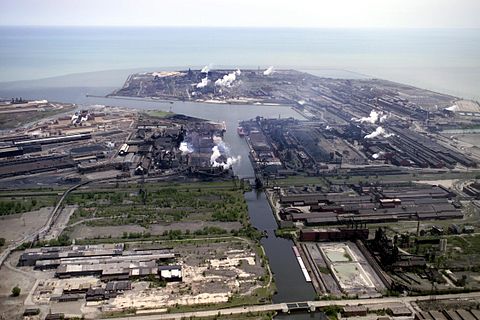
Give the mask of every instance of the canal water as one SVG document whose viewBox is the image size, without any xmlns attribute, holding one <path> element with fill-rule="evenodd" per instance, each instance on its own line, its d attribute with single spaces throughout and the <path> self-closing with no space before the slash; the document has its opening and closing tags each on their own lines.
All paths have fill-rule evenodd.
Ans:
<svg viewBox="0 0 480 320">
<path fill-rule="evenodd" d="M 181 102 L 168 103 L 157 101 L 149 101 L 137 99 L 121 99 L 86 97 L 87 93 L 92 93 L 92 88 L 87 92 L 85 88 L 52 88 L 40 90 L 26 90 L 18 93 L 24 98 L 31 99 L 46 99 L 50 101 L 67 102 L 86 106 L 97 104 L 111 106 L 126 107 L 147 110 L 151 109 L 168 111 L 218 122 L 225 122 L 227 129 L 224 139 L 229 146 L 233 155 L 241 157 L 241 161 L 235 164 L 233 168 L 236 175 L 240 177 L 254 177 L 254 172 L 248 156 L 249 152 L 248 146 L 244 139 L 238 136 L 236 131 L 239 121 L 251 119 L 257 116 L 276 118 L 280 117 L 284 118 L 291 117 L 302 119 L 301 115 L 291 108 L 286 106 L 240 105 Z M 261 230 L 265 230 L 269 236 L 261 240 L 267 256 L 273 273 L 278 292 L 273 298 L 274 303 L 283 302 L 313 300 L 316 296 L 311 284 L 306 282 L 292 250 L 293 241 L 282 238 L 277 238 L 274 233 L 277 225 L 269 204 L 264 193 L 255 190 L 245 194 L 252 225 Z M 93 94 L 104 94 L 111 92 L 112 88 L 98 88 Z M 305 315 L 296 315 L 294 319 L 302 319 Z M 287 319 L 292 319 L 291 314 Z M 312 314 L 307 318 L 311 319 Z"/>
</svg>

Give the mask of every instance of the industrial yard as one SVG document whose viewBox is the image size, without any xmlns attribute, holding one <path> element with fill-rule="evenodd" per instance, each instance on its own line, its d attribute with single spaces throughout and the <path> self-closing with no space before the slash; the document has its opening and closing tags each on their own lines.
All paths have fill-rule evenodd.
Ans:
<svg viewBox="0 0 480 320">
<path fill-rule="evenodd" d="M 230 168 L 239 159 L 232 154 L 223 140 L 224 124 L 173 114 L 159 114 L 102 106 L 91 106 L 90 108 L 73 111 L 69 114 L 54 117 L 33 123 L 27 127 L 3 132 L 0 136 L 0 156 L 3 160 L 0 166 L 0 184 L 6 187 L 22 184 L 26 187 L 37 187 L 43 185 L 70 185 L 84 181 L 104 179 L 145 177 L 149 176 L 174 180 L 183 177 L 206 179 L 228 177 L 232 174 Z"/>
<path fill-rule="evenodd" d="M 313 274 L 316 276 L 320 286 L 329 294 L 333 296 L 339 296 L 344 295 L 362 298 L 373 297 L 379 297 L 386 293 L 386 288 L 365 257 L 354 243 L 338 243 L 332 242 L 326 243 L 302 242 L 301 247 L 306 253 L 308 261 L 314 265 Z"/>
<path fill-rule="evenodd" d="M 264 298 L 265 303 L 269 298 L 268 274 L 263 265 L 262 258 L 255 243 L 245 239 L 225 239 L 207 241 L 196 241 L 153 243 L 85 245 L 29 249 L 20 254 L 13 254 L 2 269 L 2 274 L 10 274 L 10 280 L 1 287 L 4 295 L 8 289 L 10 282 L 19 285 L 26 296 L 26 307 L 31 309 L 38 308 L 45 312 L 57 313 L 62 309 L 65 316 L 83 316 L 96 317 L 102 314 L 130 313 L 143 310 L 152 310 L 157 313 L 185 306 L 198 306 L 214 304 L 234 305 L 240 302 L 249 304 Z M 262 293 L 253 295 L 260 289 Z"/>
</svg>

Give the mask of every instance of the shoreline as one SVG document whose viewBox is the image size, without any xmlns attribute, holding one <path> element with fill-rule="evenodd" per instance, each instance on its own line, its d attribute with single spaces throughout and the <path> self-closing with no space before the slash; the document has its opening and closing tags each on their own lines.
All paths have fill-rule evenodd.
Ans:
<svg viewBox="0 0 480 320">
<path fill-rule="evenodd" d="M 182 100 L 174 99 L 170 100 L 157 98 L 153 97 L 142 97 L 120 96 L 114 96 L 116 95 L 107 96 L 86 94 L 86 98 L 94 98 L 111 99 L 126 100 L 141 101 L 156 102 L 166 104 L 173 104 L 177 102 L 190 103 L 202 103 L 214 105 L 227 105 L 250 106 L 271 106 L 286 107 L 291 108 L 295 110 L 293 106 L 285 104 L 275 103 L 268 103 L 255 101 L 255 102 L 248 101 L 244 100 L 240 101 L 230 101 L 208 100 Z"/>
</svg>

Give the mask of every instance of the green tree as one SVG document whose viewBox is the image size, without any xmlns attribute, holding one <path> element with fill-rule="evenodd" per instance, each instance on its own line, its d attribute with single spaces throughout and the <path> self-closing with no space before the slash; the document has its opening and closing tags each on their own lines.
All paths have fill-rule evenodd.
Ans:
<svg viewBox="0 0 480 320">
<path fill-rule="evenodd" d="M 20 295 L 21 291 L 21 290 L 18 286 L 14 286 L 16 287 L 12 288 L 12 296 L 17 297 Z"/>
</svg>

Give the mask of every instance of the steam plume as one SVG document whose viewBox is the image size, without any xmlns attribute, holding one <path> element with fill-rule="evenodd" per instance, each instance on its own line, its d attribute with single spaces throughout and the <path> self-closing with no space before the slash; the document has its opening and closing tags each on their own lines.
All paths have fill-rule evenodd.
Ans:
<svg viewBox="0 0 480 320">
<path fill-rule="evenodd" d="M 215 83 L 216 86 L 227 87 L 231 87 L 233 83 L 236 79 L 236 77 L 240 75 L 241 73 L 241 72 L 238 68 L 237 70 L 233 72 L 223 76 L 223 78 L 219 79 L 216 80 Z"/>
<path fill-rule="evenodd" d="M 224 169 L 228 169 L 234 164 L 241 160 L 241 156 L 227 156 L 230 152 L 229 148 L 228 148 L 221 137 L 217 136 L 213 136 L 213 141 L 215 145 L 212 149 L 212 153 L 210 159 L 210 163 L 212 167 L 221 167 Z M 226 158 L 226 162 L 220 160 L 223 154 Z"/>
<path fill-rule="evenodd" d="M 378 121 L 379 117 L 379 114 L 374 110 L 373 110 L 369 113 L 371 114 L 367 117 L 363 117 L 359 119 L 352 118 L 352 120 L 357 121 L 355 122 L 365 123 L 365 122 L 374 124 Z"/>
<path fill-rule="evenodd" d="M 376 153 L 372 155 L 373 160 L 374 159 L 378 159 L 379 157 L 384 155 L 386 153 L 382 151 L 378 152 L 380 153 Z"/>
<path fill-rule="evenodd" d="M 377 127 L 375 131 L 371 133 L 364 136 L 365 139 L 372 139 L 377 137 L 382 136 L 386 138 L 393 136 L 394 136 L 394 134 L 388 133 L 380 126 L 378 127 Z"/>
<path fill-rule="evenodd" d="M 200 82 L 196 84 L 196 88 L 202 88 L 206 87 L 209 83 L 210 81 L 206 75 L 205 78 L 201 79 L 201 82 Z"/>
<path fill-rule="evenodd" d="M 453 112 L 457 111 L 458 107 L 457 105 L 453 105 L 444 109 L 445 110 L 451 111 Z"/>
<path fill-rule="evenodd" d="M 267 76 L 271 75 L 274 71 L 274 67 L 272 66 L 268 67 L 263 73 L 263 75 Z"/>
<path fill-rule="evenodd" d="M 184 155 L 191 153 L 195 152 L 194 151 L 191 145 L 186 142 L 181 142 L 179 148 L 179 149 L 182 153 Z"/>
</svg>

